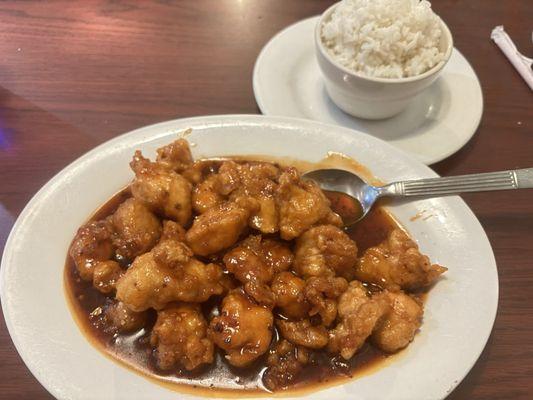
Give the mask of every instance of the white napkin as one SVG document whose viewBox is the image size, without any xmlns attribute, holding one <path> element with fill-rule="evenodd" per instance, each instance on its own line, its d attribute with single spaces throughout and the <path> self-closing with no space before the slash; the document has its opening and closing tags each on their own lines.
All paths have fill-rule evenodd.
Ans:
<svg viewBox="0 0 533 400">
<path fill-rule="evenodd" d="M 533 89 L 533 70 L 530 68 L 533 64 L 533 59 L 527 57 L 521 54 L 517 49 L 513 41 L 505 31 L 503 26 L 497 26 L 492 30 L 491 39 L 495 42 L 529 86 L 532 91 Z"/>
</svg>

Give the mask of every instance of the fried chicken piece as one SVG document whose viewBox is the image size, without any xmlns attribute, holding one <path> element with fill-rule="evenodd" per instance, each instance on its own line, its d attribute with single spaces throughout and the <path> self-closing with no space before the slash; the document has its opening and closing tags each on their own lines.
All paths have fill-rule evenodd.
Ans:
<svg viewBox="0 0 533 400">
<path fill-rule="evenodd" d="M 128 260 L 133 260 L 135 257 L 148 251 L 156 244 L 160 237 L 161 233 L 161 224 L 156 216 L 141 202 L 133 197 L 125 201 L 121 204 L 113 215 L 112 219 L 116 234 L 114 237 L 114 243 L 117 255 Z"/>
<path fill-rule="evenodd" d="M 218 168 L 218 162 L 215 160 L 205 159 L 201 159 L 195 161 L 186 169 L 180 174 L 193 184 L 196 185 L 198 184 L 209 176 L 217 172 Z"/>
<path fill-rule="evenodd" d="M 295 345 L 286 340 L 282 339 L 270 351 L 267 361 L 267 368 L 264 373 L 262 379 L 266 388 L 273 391 L 279 389 L 285 388 L 296 380 L 305 366 L 310 360 L 309 352 L 306 348 Z"/>
<path fill-rule="evenodd" d="M 173 240 L 165 240 L 156 245 L 151 251 L 136 258 L 124 275 L 120 278 L 116 285 L 116 298 L 122 301 L 131 309 L 135 311 L 142 311 L 150 308 L 161 309 L 167 304 L 174 301 L 193 302 L 204 302 L 212 295 L 220 294 L 224 291 L 220 282 L 222 275 L 222 270 L 217 264 L 205 264 L 192 257 L 192 251 L 184 243 Z"/>
<path fill-rule="evenodd" d="M 238 246 L 233 248 L 224 255 L 223 260 L 228 271 L 234 274 L 237 279 L 243 283 L 251 281 L 255 281 L 263 283 L 270 283 L 273 277 L 274 271 L 272 265 L 267 263 L 262 253 L 261 240 L 261 235 L 256 236 L 250 236 L 241 242 Z"/>
<path fill-rule="evenodd" d="M 163 223 L 162 232 L 160 240 L 163 241 L 169 239 L 178 241 L 185 242 L 185 238 L 186 232 L 184 228 L 176 222 L 169 220 L 164 220 Z"/>
<path fill-rule="evenodd" d="M 230 194 L 230 200 L 236 197 L 246 196 L 255 199 L 259 205 L 258 209 L 253 212 L 250 217 L 249 222 L 250 227 L 258 230 L 264 233 L 274 233 L 278 231 L 278 223 L 279 219 L 277 203 L 275 199 L 278 185 L 277 181 L 280 174 L 279 168 L 271 163 L 259 162 L 236 163 L 232 161 L 225 161 L 219 170 L 220 184 L 220 191 L 224 194 Z"/>
<path fill-rule="evenodd" d="M 114 254 L 114 249 L 112 241 L 113 229 L 112 225 L 109 219 L 94 221 L 82 226 L 78 231 L 69 249 L 69 254 L 73 260 L 81 278 L 86 281 L 92 281 L 95 267 L 99 261 L 108 261 Z"/>
<path fill-rule="evenodd" d="M 390 310 L 383 319 L 377 326 L 371 337 L 372 343 L 385 352 L 393 353 L 407 346 L 413 339 L 422 322 L 423 310 L 422 306 L 414 299 L 410 296 L 401 292 L 391 293 L 393 292 L 385 292 L 381 295 L 384 296 L 391 306 Z"/>
<path fill-rule="evenodd" d="M 276 324 L 282 337 L 283 337 L 292 343 L 312 349 L 319 349 L 325 347 L 328 343 L 328 330 L 322 325 L 312 325 L 308 319 L 304 319 L 299 321 L 292 321 L 277 319 Z"/>
<path fill-rule="evenodd" d="M 329 340 L 327 348 L 329 352 L 339 354 L 346 360 L 350 359 L 359 349 L 374 330 L 376 326 L 388 311 L 389 307 L 387 302 L 379 298 L 373 299 L 368 296 L 367 290 L 359 281 L 352 281 L 346 291 L 339 297 L 338 306 L 338 314 L 340 321 L 335 328 L 329 331 Z"/>
<path fill-rule="evenodd" d="M 273 318 L 271 311 L 250 301 L 240 290 L 231 291 L 223 300 L 220 315 L 212 318 L 208 332 L 208 337 L 212 339 L 215 344 L 227 353 L 225 357 L 230 364 L 237 367 L 244 367 L 252 362 L 268 350 L 272 338 Z"/>
<path fill-rule="evenodd" d="M 132 161 L 130 165 L 136 176 L 130 187 L 134 197 L 147 205 L 155 212 L 166 218 L 174 220 L 184 226 L 188 224 L 191 217 L 192 211 L 191 196 L 192 186 L 190 182 L 179 174 L 159 163 L 153 163 L 149 160 L 143 157 L 141 151 L 136 151 Z"/>
<path fill-rule="evenodd" d="M 223 203 L 225 199 L 222 195 L 219 190 L 220 183 L 219 176 L 215 174 L 209 176 L 194 187 L 192 194 L 192 202 L 194 211 L 201 214 L 212 208 L 216 207 Z"/>
<path fill-rule="evenodd" d="M 192 166 L 193 160 L 188 142 L 184 139 L 180 138 L 169 144 L 157 149 L 157 157 L 156 162 L 161 165 L 176 172 L 180 173 Z"/>
<path fill-rule="evenodd" d="M 243 288 L 244 292 L 252 298 L 256 303 L 265 307 L 269 309 L 273 309 L 275 305 L 275 298 L 273 293 L 268 285 L 260 282 L 254 281 L 244 283 Z"/>
<path fill-rule="evenodd" d="M 327 327 L 335 321 L 337 314 L 337 298 L 348 289 L 348 283 L 344 278 L 338 277 L 312 277 L 307 280 L 304 291 L 305 298 L 311 306 L 309 313 L 310 316 L 319 315 L 323 324 Z"/>
<path fill-rule="evenodd" d="M 292 261 L 292 254 L 286 246 L 279 242 L 269 239 L 263 240 L 261 235 L 252 235 L 244 240 L 236 247 L 226 253 L 223 259 L 227 270 L 233 274 L 239 281 L 243 283 L 245 292 L 249 295 L 257 302 L 262 305 L 272 308 L 275 302 L 275 298 L 268 285 L 272 280 L 275 270 L 289 268 Z"/>
<path fill-rule="evenodd" d="M 302 181 L 299 176 L 298 171 L 294 168 L 287 168 L 281 175 L 279 179 L 279 186 L 277 199 L 278 203 L 280 216 L 279 227 L 281 238 L 285 240 L 291 240 L 299 236 L 310 227 L 327 216 L 330 212 L 330 203 L 316 183 L 312 181 Z"/>
<path fill-rule="evenodd" d="M 399 229 L 395 229 L 391 232 L 386 240 L 377 246 L 367 249 L 358 261 L 356 269 L 356 278 L 362 281 L 369 282 L 394 291 L 401 289 L 412 290 L 427 286 L 434 282 L 447 268 L 431 263 L 428 257 L 420 253 L 417 244 L 408 237 L 406 233 Z"/>
<path fill-rule="evenodd" d="M 357 261 L 357 246 L 353 240 L 345 233 L 335 226 L 331 225 L 322 225 L 311 228 L 296 240 L 296 245 L 294 263 L 294 269 L 301 276 L 305 278 L 313 276 L 341 276 L 349 280 L 353 279 L 355 272 L 355 265 Z"/>
<path fill-rule="evenodd" d="M 335 212 L 331 210 L 328 213 L 322 220 L 318 221 L 317 225 L 332 225 L 341 228 L 345 225 L 340 215 Z"/>
<path fill-rule="evenodd" d="M 291 319 L 298 319 L 305 318 L 308 314 L 310 307 L 305 297 L 304 290 L 306 284 L 304 280 L 290 272 L 286 271 L 276 275 L 272 283 L 271 288 L 274 295 L 276 305 L 284 316 Z"/>
<path fill-rule="evenodd" d="M 145 312 L 135 312 L 131 310 L 121 301 L 116 301 L 105 308 L 105 314 L 107 319 L 111 324 L 114 327 L 120 332 L 125 333 L 139 330 L 145 325 L 147 316 Z"/>
<path fill-rule="evenodd" d="M 250 209 L 254 206 L 244 203 L 230 202 L 232 203 L 225 203 L 218 207 L 210 209 L 206 212 L 196 217 L 191 228 L 186 232 L 186 241 L 193 250 L 195 254 L 205 256 L 216 253 L 231 246 L 236 243 L 239 237 L 245 230 L 250 213 Z"/>
<path fill-rule="evenodd" d="M 157 320 L 153 328 L 150 339 L 151 345 L 156 347 L 155 355 L 157 366 L 163 370 L 168 370 L 179 365 L 187 370 L 193 370 L 204 364 L 212 364 L 214 357 L 214 346 L 212 340 L 207 337 L 207 323 L 201 312 L 199 304 L 190 304 L 183 303 L 169 306 L 162 310 L 158 311 Z"/>
<path fill-rule="evenodd" d="M 274 239 L 263 239 L 261 242 L 261 250 L 262 256 L 267 264 L 272 267 L 275 273 L 289 270 L 293 263 L 294 257 L 290 249 L 286 244 Z"/>
<path fill-rule="evenodd" d="M 94 269 L 93 278 L 93 285 L 96 289 L 105 294 L 112 293 L 115 289 L 116 283 L 121 276 L 124 272 L 116 261 L 109 260 L 103 261 L 97 263 Z"/>
</svg>

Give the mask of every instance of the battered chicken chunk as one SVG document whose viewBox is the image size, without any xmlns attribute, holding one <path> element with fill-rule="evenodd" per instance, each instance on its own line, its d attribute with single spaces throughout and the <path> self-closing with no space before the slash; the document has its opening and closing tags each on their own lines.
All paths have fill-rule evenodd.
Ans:
<svg viewBox="0 0 533 400">
<path fill-rule="evenodd" d="M 280 332 L 282 337 L 295 344 L 298 345 L 313 349 L 319 349 L 325 347 L 328 343 L 328 330 L 322 325 L 312 325 L 308 319 L 297 321 L 287 321 L 279 319 L 275 322 Z"/>
<path fill-rule="evenodd" d="M 151 334 L 150 341 L 151 345 L 156 347 L 155 357 L 158 367 L 163 370 L 168 370 L 176 366 L 182 367 L 188 370 L 193 370 L 204 364 L 209 364 L 213 362 L 214 356 L 214 346 L 212 341 L 207 336 L 207 323 L 201 313 L 199 304 L 183 304 L 172 305 L 158 312 L 157 320 Z"/>
<path fill-rule="evenodd" d="M 281 175 L 279 179 L 278 199 L 279 210 L 280 216 L 279 227 L 281 238 L 287 240 L 291 240 L 297 237 L 313 225 L 324 218 L 331 212 L 329 200 L 325 196 L 318 186 L 312 181 L 302 181 L 299 176 L 298 171 L 294 168 L 287 168 Z"/>
<path fill-rule="evenodd" d="M 141 202 L 133 198 L 130 198 L 122 203 L 113 215 L 112 219 L 116 234 L 114 238 L 114 243 L 117 255 L 128 260 L 133 260 L 135 257 L 148 251 L 157 243 L 161 234 L 161 224 L 156 216 Z"/>
<path fill-rule="evenodd" d="M 305 298 L 311 306 L 309 313 L 310 316 L 319 315 L 323 324 L 327 326 L 331 325 L 335 320 L 337 315 L 337 299 L 341 294 L 345 292 L 348 287 L 348 283 L 344 278 L 338 277 L 312 277 L 307 280 L 304 292 Z"/>
<path fill-rule="evenodd" d="M 191 197 L 192 186 L 189 181 L 171 169 L 166 168 L 164 164 L 154 163 L 143 157 L 140 151 L 137 150 L 130 165 L 136 176 L 131 185 L 131 190 L 134 197 L 148 205 L 152 210 L 166 218 L 174 220 L 184 226 L 188 224 L 190 220 L 192 212 Z"/>
<path fill-rule="evenodd" d="M 192 202 L 194 210 L 195 211 L 200 214 L 204 213 L 210 209 L 218 206 L 224 202 L 225 198 L 220 192 L 220 182 L 219 175 L 215 174 L 209 176 L 194 187 L 192 194 Z"/>
<path fill-rule="evenodd" d="M 348 290 L 340 296 L 338 304 L 338 314 L 340 321 L 336 327 L 329 331 L 329 340 L 327 348 L 330 352 L 339 354 L 346 360 L 350 359 L 359 349 L 374 330 L 376 326 L 387 312 L 389 308 L 388 303 L 382 299 L 374 299 L 370 298 L 365 287 L 359 281 L 351 281 Z"/>
<path fill-rule="evenodd" d="M 186 240 L 196 255 L 206 256 L 218 252 L 231 246 L 236 243 L 239 237 L 244 231 L 247 225 L 247 221 L 250 215 L 250 208 L 247 203 L 243 205 L 235 202 L 225 203 L 218 207 L 210 209 L 206 212 L 196 217 L 191 228 L 186 232 Z"/>
<path fill-rule="evenodd" d="M 252 362 L 268 350 L 272 338 L 273 318 L 271 311 L 250 301 L 240 290 L 231 291 L 223 300 L 220 315 L 215 317 L 211 321 L 208 333 L 208 337 L 212 339 L 215 344 L 227 353 L 225 357 L 230 364 L 237 367 L 244 367 Z"/>
<path fill-rule="evenodd" d="M 94 269 L 98 262 L 109 260 L 114 254 L 114 248 L 112 242 L 113 229 L 112 225 L 108 219 L 104 220 L 90 222 L 79 229 L 75 237 L 69 250 L 69 254 L 73 260 L 81 278 L 86 281 L 92 281 L 93 277 Z"/>
<path fill-rule="evenodd" d="M 309 352 L 303 347 L 295 345 L 286 340 L 280 340 L 270 351 L 267 361 L 267 368 L 263 375 L 263 382 L 269 390 L 273 390 L 285 388 L 296 380 L 305 366 L 310 360 Z"/>
<path fill-rule="evenodd" d="M 135 311 L 142 311 L 150 308 L 161 309 L 168 303 L 173 301 L 194 302 L 204 302 L 212 295 L 220 294 L 224 291 L 220 282 L 222 275 L 222 270 L 217 264 L 205 264 L 192 257 L 192 251 L 183 243 L 173 240 L 163 240 L 149 252 L 137 257 L 131 266 L 116 284 L 116 298 L 122 301 L 131 309 Z"/>
<path fill-rule="evenodd" d="M 161 237 L 161 241 L 169 239 L 182 242 L 185 242 L 185 238 L 186 232 L 184 228 L 176 222 L 169 220 L 164 220 L 163 223 L 162 233 Z"/>
<path fill-rule="evenodd" d="M 243 283 L 251 281 L 255 281 L 263 283 L 270 283 L 274 274 L 274 270 L 271 264 L 267 263 L 262 251 L 261 242 L 261 236 L 250 236 L 244 240 L 236 247 L 226 253 L 223 258 L 226 268 L 229 272 L 233 273 L 236 278 Z"/>
<path fill-rule="evenodd" d="M 279 216 L 277 204 L 275 198 L 278 186 L 277 181 L 279 177 L 280 173 L 279 169 L 271 163 L 252 162 L 241 164 L 235 164 L 234 166 L 237 170 L 239 184 L 231 194 L 230 198 L 236 196 L 248 196 L 253 198 L 259 203 L 259 209 L 251 214 L 249 222 L 250 227 L 258 230 L 263 233 L 274 233 L 278 231 L 279 227 Z M 224 174 L 226 165 L 221 166 L 221 174 Z"/>
<path fill-rule="evenodd" d="M 310 308 L 304 293 L 304 289 L 306 284 L 304 280 L 290 272 L 286 271 L 280 273 L 274 278 L 271 287 L 275 300 L 275 304 L 279 309 L 283 316 L 292 319 L 298 319 L 305 318 Z"/>
<path fill-rule="evenodd" d="M 240 242 L 238 246 L 226 253 L 223 259 L 227 270 L 233 274 L 239 281 L 243 283 L 245 292 L 249 295 L 257 302 L 268 307 L 273 307 L 275 301 L 274 296 L 268 286 L 272 280 L 274 273 L 278 270 L 288 269 L 292 261 L 292 254 L 288 248 L 282 243 L 269 239 L 263 240 L 261 235 L 253 235 Z"/>
<path fill-rule="evenodd" d="M 319 276 L 341 276 L 349 280 L 353 279 L 357 260 L 357 247 L 355 242 L 349 238 L 347 234 L 335 226 L 331 225 L 319 225 L 308 230 L 299 237 L 296 242 L 294 267 L 296 272 L 304 277 Z"/>
<path fill-rule="evenodd" d="M 292 265 L 294 258 L 294 256 L 288 246 L 280 241 L 272 239 L 263 239 L 260 244 L 261 246 L 261 253 L 263 258 L 267 265 L 271 266 L 276 274 L 277 273 L 289 270 Z"/>
<path fill-rule="evenodd" d="M 157 150 L 157 157 L 156 162 L 161 165 L 180 173 L 192 166 L 193 161 L 188 142 L 184 139 L 180 138 L 169 144 L 158 149 Z"/>
<path fill-rule="evenodd" d="M 102 261 L 97 263 L 94 269 L 93 280 L 93 285 L 96 289 L 105 294 L 112 293 L 115 289 L 116 283 L 121 276 L 124 272 L 116 261 L 109 260 L 107 261 Z"/>
<path fill-rule="evenodd" d="M 135 312 L 131 310 L 123 303 L 119 301 L 116 301 L 105 308 L 105 314 L 108 320 L 119 332 L 124 333 L 135 331 L 141 329 L 145 324 L 147 316 L 145 312 Z"/>
<path fill-rule="evenodd" d="M 439 276 L 448 269 L 436 264 L 431 264 L 428 257 L 420 253 L 417 244 L 413 241 L 400 229 L 396 229 L 391 232 L 386 240 L 377 246 L 367 249 L 357 264 L 356 273 L 357 279 L 367 282 L 376 284 L 382 287 L 392 290 L 397 290 L 401 289 L 412 290 L 427 286 L 434 282 Z"/>
<path fill-rule="evenodd" d="M 384 291 L 383 295 L 391 305 L 390 311 L 385 316 L 377 326 L 371 338 L 372 343 L 384 351 L 391 353 L 395 352 L 407 346 L 413 339 L 422 322 L 423 310 L 422 306 L 414 299 L 410 296 L 401 292 L 393 293 Z"/>
</svg>

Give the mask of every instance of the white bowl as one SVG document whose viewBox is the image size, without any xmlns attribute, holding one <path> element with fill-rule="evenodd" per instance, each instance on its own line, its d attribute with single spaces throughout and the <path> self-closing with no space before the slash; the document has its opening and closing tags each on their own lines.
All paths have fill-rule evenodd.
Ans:
<svg viewBox="0 0 533 400">
<path fill-rule="evenodd" d="M 380 140 L 360 132 L 306 120 L 277 117 L 227 115 L 176 120 L 141 128 L 103 144 L 76 160 L 48 182 L 29 202 L 17 220 L 5 246 L 0 272 L 0 295 L 6 323 L 14 343 L 24 362 L 45 388 L 60 400 L 157 400 L 196 399 L 194 395 L 176 393 L 118 364 L 97 351 L 80 331 L 71 314 L 63 291 L 63 272 L 68 247 L 77 229 L 89 215 L 133 178 L 128 164 L 135 150 L 140 148 L 147 157 L 155 157 L 155 149 L 175 139 L 178 133 L 187 128 L 194 129 L 187 139 L 196 145 L 191 148 L 195 157 L 263 154 L 318 162 L 330 151 L 341 152 L 360 161 L 383 181 L 437 176 L 427 166 Z M 433 261 L 449 268 L 445 275 L 431 290 L 425 305 L 424 322 L 414 341 L 400 354 L 372 373 L 308 395 L 305 399 L 362 400 L 442 399 L 461 381 L 479 356 L 490 333 L 497 308 L 498 282 L 495 260 L 488 240 L 479 222 L 461 198 L 451 197 L 392 204 L 389 209 L 419 243 L 420 247 Z"/>
<path fill-rule="evenodd" d="M 315 29 L 315 44 L 318 63 L 323 74 L 327 91 L 333 102 L 341 109 L 347 113 L 357 117 L 369 119 L 381 119 L 393 116 L 404 110 L 412 99 L 435 81 L 451 55 L 453 47 L 453 39 L 450 31 L 445 23 L 439 18 L 443 34 L 441 38 L 440 47 L 445 54 L 445 58 L 429 70 L 417 76 L 402 78 L 381 78 L 364 76 L 349 69 L 337 62 L 328 52 L 321 39 L 321 29 L 324 22 L 330 18 L 333 11 L 341 3 L 336 3 L 326 10 L 321 16 Z"/>
</svg>

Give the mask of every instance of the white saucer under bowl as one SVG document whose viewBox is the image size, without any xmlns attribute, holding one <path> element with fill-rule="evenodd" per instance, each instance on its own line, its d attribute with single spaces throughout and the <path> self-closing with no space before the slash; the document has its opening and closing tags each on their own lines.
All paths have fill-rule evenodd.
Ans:
<svg viewBox="0 0 533 400">
<path fill-rule="evenodd" d="M 258 106 L 265 115 L 285 116 L 305 118 L 339 125 L 367 133 L 379 138 L 413 155 L 425 164 L 433 164 L 453 154 L 466 144 L 475 132 L 479 124 L 483 109 L 483 99 L 480 83 L 473 69 L 461 53 L 455 47 L 450 59 L 436 82 L 413 100 L 406 110 L 394 117 L 383 120 L 369 120 L 359 119 L 342 112 L 328 97 L 315 55 L 313 36 L 319 17 L 312 17 L 289 26 L 273 37 L 262 50 L 256 62 L 253 77 L 253 89 Z"/>
</svg>

